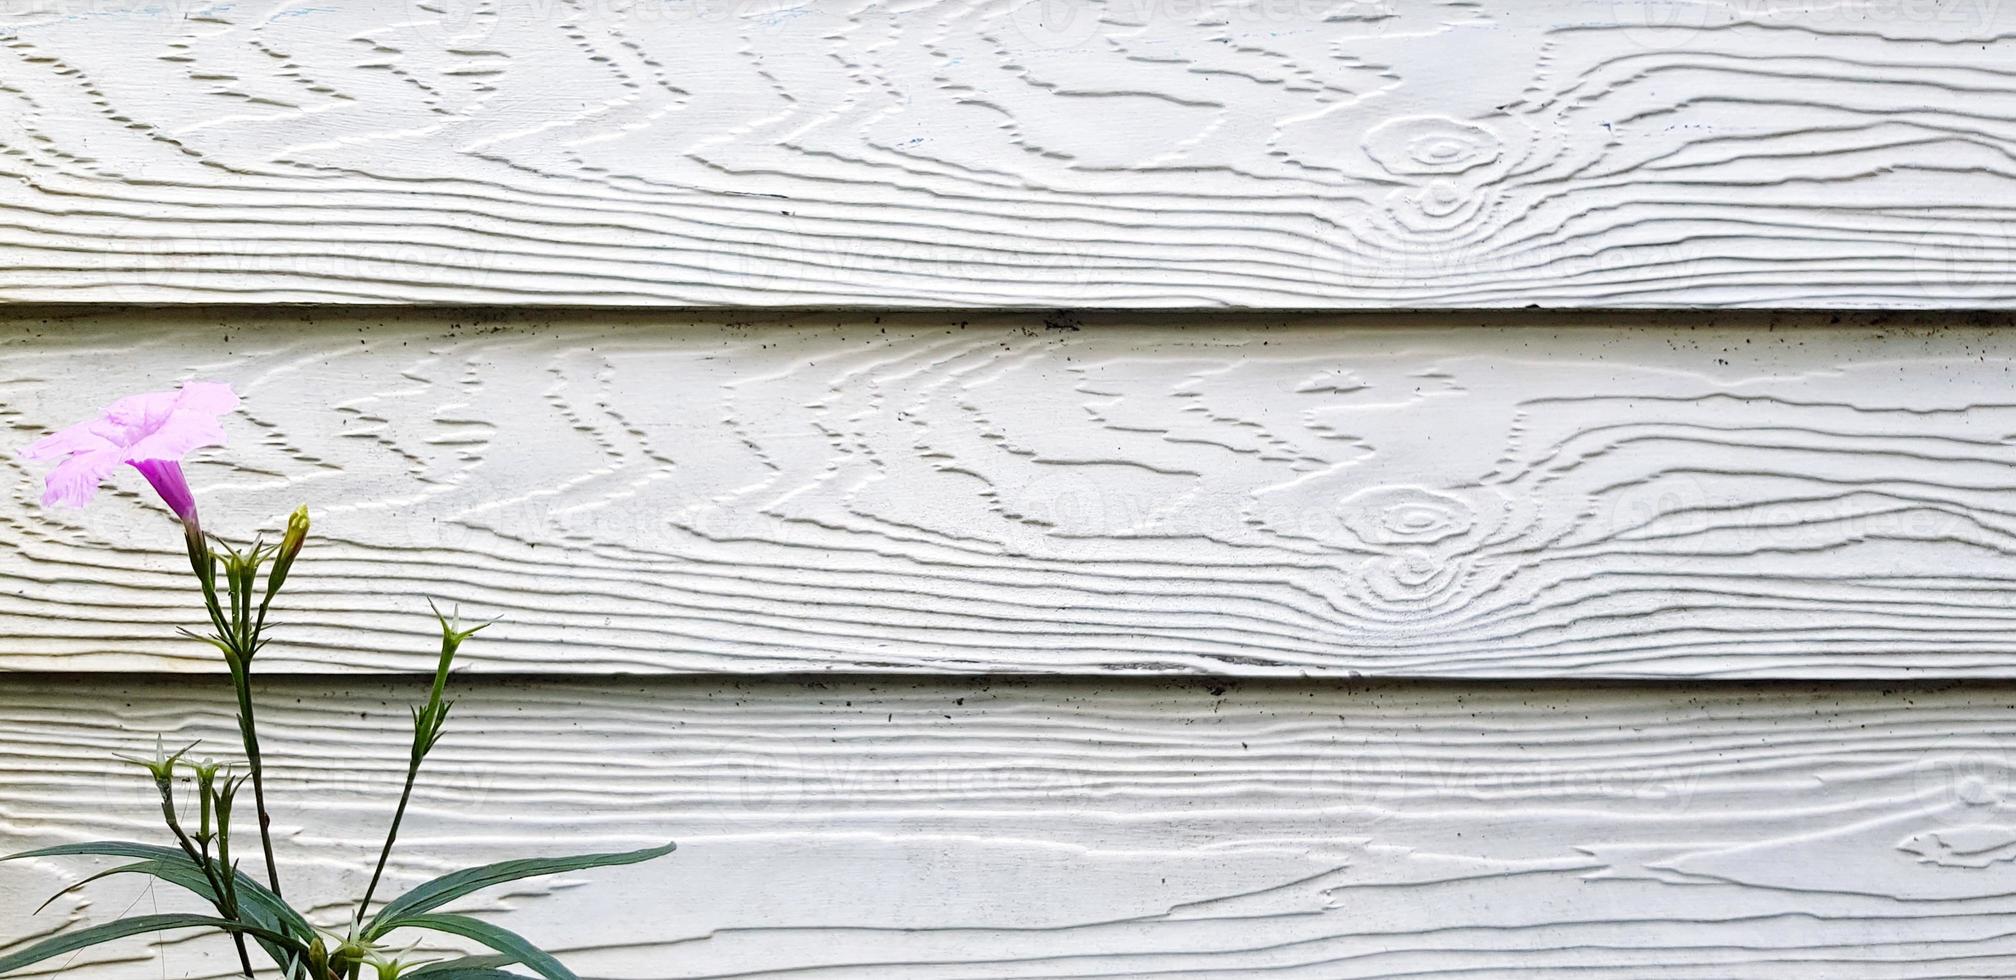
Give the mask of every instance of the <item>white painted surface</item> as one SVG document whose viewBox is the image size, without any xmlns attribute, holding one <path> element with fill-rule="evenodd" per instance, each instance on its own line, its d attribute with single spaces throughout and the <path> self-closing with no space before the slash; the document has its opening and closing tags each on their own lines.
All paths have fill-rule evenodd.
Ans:
<svg viewBox="0 0 2016 980">
<path fill-rule="evenodd" d="M 1781 2 L 1313 0 L 910 0 L 466 0 L 309 3 L 302 0 L 27 0 L 0 15 L 0 300 L 538 302 L 570 304 L 1309 307 L 1730 305 L 1938 307 L 2016 303 L 2011 117 L 2016 116 L 2016 6 L 1994 0 Z"/>
<path fill-rule="evenodd" d="M 2016 674 L 2013 334 L 1934 319 L 1736 318 L 1715 326 L 1538 316 L 1486 328 L 1452 317 L 1047 322 L 1036 317 L 778 315 L 760 323 L 646 314 L 570 318 L 280 313 L 228 317 L 114 311 L 0 321 L 0 418 L 17 443 L 92 412 L 109 393 L 166 387 L 192 375 L 232 381 L 246 397 L 230 446 L 192 468 L 211 528 L 240 535 L 308 501 L 318 525 L 267 669 L 429 669 L 427 595 L 507 620 L 471 653 L 472 668 L 546 673 L 848 671 L 1605 676 L 1847 677 Z M 166 638 L 193 621 L 178 540 L 158 506 L 131 492 L 79 513 L 41 510 L 37 474 L 9 455 L 0 559 L 0 666 L 20 670 L 219 670 L 207 647 Z"/>
<path fill-rule="evenodd" d="M 1402 976 L 1691 977 L 1836 980 L 2011 975 L 2016 845 L 2016 692 L 2006 686 L 1486 686 L 1272 682 L 1155 681 L 602 679 L 592 682 L 459 681 L 458 719 L 419 795 L 397 881 L 509 854 L 680 840 L 682 849 L 656 865 L 569 877 L 579 887 L 514 889 L 499 921 L 553 945 L 585 976 L 628 978 L 1357 978 Z M 0 677 L 0 794 L 12 843 L 147 832 L 154 820 L 140 778 L 105 755 L 150 744 L 153 731 L 228 747 L 231 711 L 216 679 L 125 680 Z M 331 919 L 358 890 L 397 787 L 406 706 L 424 682 L 299 680 L 267 687 L 282 852 L 311 866 L 283 883 Z M 136 941 L 123 961 L 60 975 L 115 980 L 224 974 L 230 965 L 191 941 L 156 950 Z M 0 921 L 8 922 L 79 873 L 75 862 L 0 867 Z M 104 884 L 43 914 L 46 926 L 114 914 L 141 897 L 132 885 Z M 362 759 L 356 777 L 328 765 L 334 754 Z"/>
</svg>

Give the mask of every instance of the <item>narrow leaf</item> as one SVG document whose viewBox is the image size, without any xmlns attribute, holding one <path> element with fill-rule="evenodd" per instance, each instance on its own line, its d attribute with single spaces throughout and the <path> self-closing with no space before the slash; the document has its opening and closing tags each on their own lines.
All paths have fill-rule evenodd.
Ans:
<svg viewBox="0 0 2016 980">
<path fill-rule="evenodd" d="M 500 968 L 518 963 L 515 957 L 503 954 L 470 956 L 425 965 L 402 975 L 409 980 L 486 980 L 503 977 L 525 980 L 521 975 L 509 973 Z"/>
<path fill-rule="evenodd" d="M 35 909 L 32 915 L 38 915 L 50 905 L 65 895 L 83 888 L 91 882 L 122 873 L 148 873 L 148 865 L 156 862 L 138 862 L 140 863 L 119 866 L 102 871 L 79 880 L 51 895 Z M 204 888 L 197 893 L 206 899 L 210 898 L 208 885 L 205 881 Z"/>
<path fill-rule="evenodd" d="M 188 880 L 170 877 L 151 867 L 131 865 L 94 875 L 78 884 L 123 871 L 151 874 L 182 886 L 209 900 L 215 900 L 208 881 L 199 868 L 179 849 L 159 845 L 122 841 L 96 841 L 60 845 L 6 855 L 0 861 L 38 857 L 84 855 L 140 858 L 187 872 Z M 234 869 L 235 884 L 241 908 L 256 919 L 270 917 L 273 921 L 260 924 L 303 940 L 312 939 L 314 931 L 304 918 L 266 887 Z"/>
<path fill-rule="evenodd" d="M 419 928 L 452 934 L 471 939 L 512 958 L 548 980 L 579 980 L 576 976 L 553 957 L 515 933 L 464 915 L 436 913 L 404 917 L 387 926 L 387 931 L 396 928 Z"/>
<path fill-rule="evenodd" d="M 461 897 L 492 886 L 520 879 L 594 868 L 633 864 L 662 856 L 674 850 L 675 844 L 668 843 L 662 846 L 626 852 L 579 855 L 565 857 L 518 859 L 458 871 L 423 883 L 390 902 L 373 917 L 364 932 L 365 939 L 373 939 L 389 930 L 393 920 L 432 910 Z"/>
<path fill-rule="evenodd" d="M 95 841 L 52 846 L 0 856 L 0 861 L 7 861 L 38 857 L 78 855 L 113 856 L 153 859 L 186 858 L 181 850 L 165 846 L 125 841 Z"/>
<path fill-rule="evenodd" d="M 425 970 L 404 975 L 410 978 L 425 978 L 425 980 L 528 980 L 524 974 L 511 974 L 502 970 L 484 970 L 484 968 L 454 968 L 454 970 Z"/>
<path fill-rule="evenodd" d="M 449 970 L 493 970 L 515 964 L 517 958 L 504 954 L 462 957 L 423 965 L 402 975 L 408 978 L 430 976 Z"/>
<path fill-rule="evenodd" d="M 197 867 L 178 852 L 178 860 L 147 861 L 111 868 L 89 876 L 53 895 L 37 909 L 38 913 L 51 902 L 94 881 L 124 873 L 146 874 L 179 886 L 215 905 L 216 900 L 210 881 Z M 239 896 L 240 914 L 255 925 L 279 932 L 288 932 L 281 919 L 287 917 L 300 918 L 283 903 L 268 902 L 266 897 L 252 892 L 241 892 Z M 257 939 L 259 944 L 277 965 L 285 966 L 288 959 L 286 948 L 264 939 Z M 312 934 L 297 934 L 297 938 L 312 939 Z"/>
<path fill-rule="evenodd" d="M 0 957 L 0 974 L 12 972 L 46 959 L 109 941 L 150 932 L 195 928 L 211 928 L 245 933 L 280 944 L 299 946 L 298 941 L 275 932 L 222 919 L 190 914 L 156 914 L 117 920 L 53 937 L 11 954 Z"/>
</svg>

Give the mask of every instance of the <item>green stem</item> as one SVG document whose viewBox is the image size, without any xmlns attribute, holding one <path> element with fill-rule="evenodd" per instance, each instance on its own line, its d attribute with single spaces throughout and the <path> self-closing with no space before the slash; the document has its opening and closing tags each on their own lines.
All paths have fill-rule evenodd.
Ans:
<svg viewBox="0 0 2016 980">
<path fill-rule="evenodd" d="M 229 919 L 246 922 L 240 914 L 230 870 L 227 865 L 221 876 L 214 870 L 210 857 L 210 840 L 204 839 L 200 845 L 200 856 L 195 857 L 218 896 L 218 909 Z M 233 930 L 231 935 L 243 969 L 247 977 L 252 977 L 253 973 L 243 934 Z M 176 832 L 186 852 L 188 848 L 188 842 L 178 827 Z"/>
<path fill-rule="evenodd" d="M 444 702 L 445 687 L 454 655 L 460 643 L 470 633 L 456 633 L 443 621 L 444 630 L 442 648 L 426 706 L 414 712 L 414 735 L 403 789 L 373 874 L 356 915 L 360 922 L 368 914 L 371 901 L 388 860 L 405 813 L 422 763 L 438 739 L 448 706 Z"/>
<path fill-rule="evenodd" d="M 221 832 L 217 838 L 218 856 L 218 865 L 225 870 L 222 880 L 225 898 L 235 910 L 237 904 L 235 885 L 236 869 L 232 866 L 229 857 L 229 846 L 228 833 Z"/>
<path fill-rule="evenodd" d="M 257 649 L 270 606 L 276 593 L 269 589 L 258 604 L 256 615 L 251 630 L 253 653 L 257 653 Z"/>
<path fill-rule="evenodd" d="M 256 723 L 250 689 L 249 664 L 234 673 L 239 705 L 240 728 L 254 790 L 255 809 L 270 888 L 278 898 L 282 893 L 270 833 L 270 816 L 263 791 L 263 761 L 256 732 Z"/>
<path fill-rule="evenodd" d="M 190 524 L 185 526 L 185 542 L 193 572 L 197 578 L 203 594 L 207 611 L 220 637 L 229 637 L 231 633 L 216 591 L 214 562 L 200 527 Z"/>
<path fill-rule="evenodd" d="M 264 765 L 256 729 L 256 716 L 251 693 L 250 664 L 259 647 L 267 610 L 277 590 L 270 588 L 259 605 L 255 621 L 251 592 L 255 585 L 259 547 L 256 543 L 248 557 L 234 554 L 227 564 L 228 614 L 215 584 L 215 560 L 200 528 L 193 519 L 185 522 L 185 537 L 191 565 L 201 587 L 207 611 L 229 662 L 239 707 L 238 720 L 254 792 L 255 809 L 269 887 L 276 897 L 283 895 L 271 835 L 271 818 L 264 792 Z M 216 883 L 207 863 L 208 840 L 203 851 L 205 874 L 211 876 L 220 898 L 236 907 L 235 882 Z M 241 935 L 233 933 L 248 977 L 252 976 Z M 220 834 L 219 851 L 221 859 L 229 845 Z M 170 823 L 174 822 L 171 801 L 168 805 Z M 297 968 L 285 972 L 298 975 Z"/>
<path fill-rule="evenodd" d="M 403 789 L 373 874 L 359 908 L 358 917 L 360 922 L 368 912 L 370 903 L 387 863 L 412 792 L 423 757 L 416 747 L 407 772 Z"/>
<path fill-rule="evenodd" d="M 207 842 L 200 852 L 180 825 L 174 807 L 171 784 L 165 780 L 157 780 L 157 787 L 161 796 L 165 821 L 186 856 L 201 869 L 212 890 L 213 904 L 224 918 L 236 922 L 241 922 L 235 902 L 228 900 L 225 887 L 209 860 Z M 231 934 L 245 977 L 255 977 L 242 933 L 233 930 Z"/>
</svg>

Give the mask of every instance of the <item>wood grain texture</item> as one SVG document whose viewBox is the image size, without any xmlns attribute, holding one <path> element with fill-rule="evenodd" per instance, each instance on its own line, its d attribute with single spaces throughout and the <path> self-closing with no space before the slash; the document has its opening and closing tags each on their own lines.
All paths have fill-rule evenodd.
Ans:
<svg viewBox="0 0 2016 980">
<path fill-rule="evenodd" d="M 564 304 L 1304 307 L 1729 306 L 1937 307 L 2016 304 L 2016 6 L 1991 0 L 1772 2 L 1761 0 L 1409 0 L 911 0 L 372 0 L 335 5 L 293 0 L 20 0 L 0 15 L 0 300 L 41 301 L 547 302 Z"/>
<path fill-rule="evenodd" d="M 634 978 L 1319 978 L 1507 976 L 1820 980 L 2009 976 L 2016 968 L 2016 690 L 2003 685 L 1595 687 L 1167 681 L 670 679 L 545 682 L 481 678 L 459 682 L 458 719 L 418 797 L 392 876 L 403 885 L 467 861 L 677 839 L 682 849 L 660 863 L 518 887 L 474 905 L 563 952 L 584 976 Z M 11 845 L 150 832 L 158 816 L 135 772 L 107 761 L 107 752 L 150 747 L 153 735 L 231 746 L 231 710 L 216 681 L 15 676 L 0 679 L 0 828 Z M 282 859 L 304 863 L 284 884 L 328 921 L 358 892 L 403 766 L 405 707 L 421 683 L 293 678 L 265 689 Z M 225 975 L 231 967 L 215 942 L 134 943 L 58 975 L 99 980 Z M 85 869 L 76 861 L 0 865 L 0 920 L 9 923 Z M 38 920 L 46 930 L 171 901 L 111 882 L 60 902 Z"/>
<path fill-rule="evenodd" d="M 984 671 L 1497 676 L 2007 676 L 2016 673 L 2016 394 L 2016 338 L 1995 319 L 1960 328 L 1922 320 L 1745 317 L 1702 326 L 1541 314 L 1489 328 L 1445 317 L 1064 321 L 777 315 L 763 323 L 624 315 L 181 315 L 131 311 L 0 320 L 0 423 L 16 445 L 95 410 L 108 396 L 202 377 L 232 381 L 246 398 L 228 449 L 204 453 L 191 469 L 211 530 L 242 536 L 309 502 L 319 539 L 295 574 L 268 670 L 432 670 L 426 596 L 507 620 L 469 651 L 477 669 L 540 672 Z M 43 509 L 35 470 L 3 453 L 8 477 L 0 527 L 0 667 L 19 670 L 221 670 L 212 652 L 171 632 L 195 621 L 178 536 L 137 478 L 84 512 Z"/>
</svg>

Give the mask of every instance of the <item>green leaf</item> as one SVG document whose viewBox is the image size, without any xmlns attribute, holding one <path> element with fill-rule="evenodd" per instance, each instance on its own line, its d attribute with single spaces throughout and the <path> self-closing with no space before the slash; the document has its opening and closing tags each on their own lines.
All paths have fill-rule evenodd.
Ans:
<svg viewBox="0 0 2016 980">
<path fill-rule="evenodd" d="M 456 970 L 433 970 L 429 969 L 424 972 L 412 972 L 404 976 L 426 980 L 526 980 L 525 974 L 511 974 L 502 970 L 484 970 L 484 968 L 456 968 Z"/>
<path fill-rule="evenodd" d="M 153 860 L 111 868 L 89 876 L 53 895 L 37 909 L 38 913 L 51 902 L 94 881 L 124 873 L 146 874 L 179 886 L 213 904 L 216 900 L 208 878 L 178 850 L 175 860 Z M 240 914 L 258 926 L 280 932 L 288 932 L 272 904 L 255 893 L 240 891 Z M 285 967 L 288 957 L 285 948 L 261 938 L 258 943 L 277 964 Z M 282 903 L 277 906 L 280 911 L 300 918 Z M 313 938 L 311 934 L 295 934 L 304 940 Z"/>
<path fill-rule="evenodd" d="M 127 841 L 95 841 L 53 846 L 1 856 L 0 861 L 38 857 L 84 855 L 140 858 L 184 868 L 201 887 L 196 887 L 136 865 L 101 873 L 78 884 L 125 870 L 151 874 L 187 888 L 205 899 L 214 899 L 207 880 L 196 865 L 178 848 Z M 314 930 L 304 918 L 265 886 L 243 874 L 234 872 L 236 892 L 240 901 L 241 910 L 257 919 L 270 916 L 272 920 L 261 924 L 305 941 L 313 938 Z"/>
<path fill-rule="evenodd" d="M 423 883 L 390 902 L 373 917 L 362 935 L 367 939 L 374 939 L 393 928 L 392 921 L 418 913 L 426 912 L 476 891 L 514 880 L 592 868 L 633 864 L 662 856 L 674 850 L 676 845 L 669 843 L 662 846 L 633 851 L 548 858 L 517 859 L 458 871 Z"/>
<path fill-rule="evenodd" d="M 298 941 L 275 932 L 227 920 L 192 914 L 156 914 L 118 920 L 56 936 L 14 953 L 0 957 L 0 974 L 12 972 L 46 959 L 109 941 L 145 933 L 192 928 L 209 928 L 246 933 L 272 942 L 299 947 Z"/>
<path fill-rule="evenodd" d="M 507 972 L 500 968 L 519 962 L 515 957 L 503 954 L 496 955 L 470 956 L 425 965 L 402 975 L 407 980 L 493 980 L 497 978 L 512 978 L 516 980 L 527 980 L 521 975 Z"/>
<path fill-rule="evenodd" d="M 129 841 L 93 841 L 47 847 L 0 856 L 0 862 L 37 857 L 79 855 L 90 855 L 147 858 L 187 858 L 178 848 Z"/>
<path fill-rule="evenodd" d="M 32 914 L 38 915 L 52 903 L 65 895 L 83 888 L 91 882 L 122 873 L 143 873 L 173 881 L 168 875 L 156 872 L 167 871 L 166 862 L 149 861 L 119 866 L 102 871 L 79 880 L 53 894 L 37 907 Z M 211 899 L 210 889 L 207 881 L 202 881 L 202 888 L 190 889 L 207 900 Z M 193 876 L 200 880 L 201 874 Z"/>
<path fill-rule="evenodd" d="M 443 972 L 458 970 L 495 970 L 519 962 L 511 955 L 498 954 L 461 957 L 456 959 L 426 964 L 402 975 L 407 978 L 422 977 L 431 977 Z"/>
<path fill-rule="evenodd" d="M 434 913 L 403 917 L 387 927 L 387 931 L 396 928 L 417 928 L 443 932 L 474 940 L 492 949 L 511 957 L 548 980 L 579 980 L 576 976 L 553 957 L 515 933 L 465 915 Z"/>
</svg>

